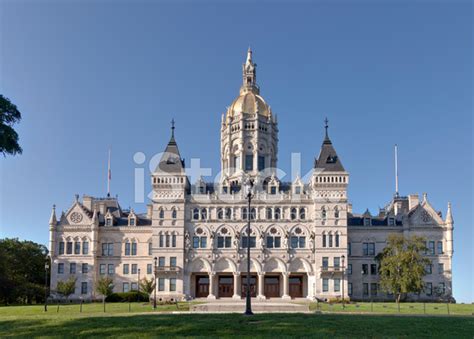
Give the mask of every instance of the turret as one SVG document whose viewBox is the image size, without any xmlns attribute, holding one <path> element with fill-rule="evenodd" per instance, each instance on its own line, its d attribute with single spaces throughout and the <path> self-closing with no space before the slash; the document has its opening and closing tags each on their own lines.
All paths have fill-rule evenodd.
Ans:
<svg viewBox="0 0 474 339">
<path fill-rule="evenodd" d="M 92 241 L 91 248 L 91 254 L 95 257 L 97 253 L 98 249 L 98 240 L 99 234 L 98 236 L 99 226 L 99 220 L 98 215 L 97 206 L 95 203 L 94 205 L 91 228 L 91 243 Z"/>
<path fill-rule="evenodd" d="M 53 256 L 55 251 L 56 228 L 58 222 L 56 216 L 56 207 L 57 206 L 53 205 L 51 215 L 49 221 L 49 231 L 50 235 L 49 240 L 49 251 L 51 256 Z"/>
<path fill-rule="evenodd" d="M 449 202 L 445 221 L 446 227 L 447 228 L 446 233 L 446 251 L 448 255 L 448 256 L 452 257 L 454 251 L 453 248 L 453 236 L 454 222 L 452 214 L 451 203 Z"/>
</svg>

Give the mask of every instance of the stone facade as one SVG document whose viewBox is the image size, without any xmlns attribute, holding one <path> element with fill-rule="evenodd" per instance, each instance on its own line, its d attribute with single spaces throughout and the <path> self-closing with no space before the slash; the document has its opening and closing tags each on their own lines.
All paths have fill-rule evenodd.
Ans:
<svg viewBox="0 0 474 339">
<path fill-rule="evenodd" d="M 344 296 L 359 300 L 392 298 L 380 291 L 375 256 L 385 245 L 388 234 L 420 235 L 426 238 L 429 249 L 427 255 L 432 262 L 431 273 L 426 275 L 426 291 L 410 298 L 416 299 L 433 299 L 440 290 L 451 295 L 451 266 L 453 251 L 453 221 L 450 204 L 445 219 L 430 205 L 425 194 L 420 202 L 417 194 L 404 197 L 395 194 L 390 203 L 375 215 L 353 213 L 347 195 L 349 174 L 344 168 L 328 135 L 328 127 L 311 176 L 305 183 L 298 177 L 291 183 L 280 181 L 277 176 L 278 122 L 270 107 L 261 96 L 256 80 L 256 65 L 249 50 L 243 68 L 243 82 L 239 95 L 223 115 L 221 129 L 221 174 L 214 184 L 201 179 L 191 185 L 175 139 L 173 125 L 171 138 L 155 171 L 151 174 L 152 198 L 145 215 L 122 209 L 115 198 L 76 197 L 72 206 L 57 219 L 54 207 L 49 224 L 52 263 L 51 285 L 53 290 L 58 281 L 73 276 L 77 277 L 77 288 L 73 298 L 95 298 L 94 283 L 100 276 L 113 276 L 116 293 L 136 289 L 138 280 L 144 277 L 152 278 L 157 275 L 157 299 L 230 298 L 239 299 L 244 296 L 246 271 L 246 245 L 251 246 L 251 293 L 257 298 L 289 298 L 328 299 Z M 254 186 L 250 210 L 244 185 L 251 182 Z M 251 218 L 251 235 L 247 235 L 247 219 Z"/>
</svg>

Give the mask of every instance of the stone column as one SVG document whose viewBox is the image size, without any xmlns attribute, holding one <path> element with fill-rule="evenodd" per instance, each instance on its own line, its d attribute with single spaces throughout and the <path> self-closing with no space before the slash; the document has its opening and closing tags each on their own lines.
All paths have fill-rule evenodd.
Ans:
<svg viewBox="0 0 474 339">
<path fill-rule="evenodd" d="M 215 290 L 215 279 L 216 275 L 215 272 L 210 272 L 209 275 L 209 294 L 207 298 L 210 299 L 214 300 L 216 299 Z"/>
<path fill-rule="evenodd" d="M 241 279 L 240 272 L 235 272 L 233 276 L 234 276 L 234 289 L 232 298 L 240 300 L 241 298 Z"/>
<path fill-rule="evenodd" d="M 266 300 L 266 298 L 264 294 L 264 279 L 265 275 L 262 271 L 262 273 L 258 273 L 258 288 L 257 299 L 260 300 Z"/>
<path fill-rule="evenodd" d="M 288 272 L 284 272 L 282 273 L 283 279 L 283 294 L 282 299 L 290 300 L 291 298 L 289 294 L 289 274 Z"/>
</svg>

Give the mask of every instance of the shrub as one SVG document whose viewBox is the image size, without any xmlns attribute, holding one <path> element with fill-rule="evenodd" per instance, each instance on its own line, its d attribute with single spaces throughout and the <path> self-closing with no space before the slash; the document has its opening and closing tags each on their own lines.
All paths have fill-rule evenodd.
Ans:
<svg viewBox="0 0 474 339">
<path fill-rule="evenodd" d="M 107 303 L 108 302 L 131 302 L 136 301 L 147 302 L 149 301 L 149 297 L 147 293 L 142 292 L 132 291 L 133 292 L 113 293 L 106 298 Z"/>
</svg>

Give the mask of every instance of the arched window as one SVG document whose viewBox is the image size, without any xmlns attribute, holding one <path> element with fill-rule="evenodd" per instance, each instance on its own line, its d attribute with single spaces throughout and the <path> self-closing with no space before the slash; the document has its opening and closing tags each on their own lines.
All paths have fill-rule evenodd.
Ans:
<svg viewBox="0 0 474 339">
<path fill-rule="evenodd" d="M 242 208 L 242 218 L 243 220 L 247 220 L 248 218 L 248 212 L 247 208 Z"/>
<path fill-rule="evenodd" d="M 280 208 L 275 208 L 274 215 L 274 219 L 276 219 L 276 220 L 280 219 L 281 213 L 281 212 Z"/>
<path fill-rule="evenodd" d="M 323 247 L 327 247 L 327 235 L 325 234 L 323 234 L 322 239 L 322 245 Z"/>
<path fill-rule="evenodd" d="M 232 212 L 231 208 L 226 208 L 225 211 L 225 216 L 227 220 L 230 220 L 232 217 Z"/>
<path fill-rule="evenodd" d="M 172 219 L 176 219 L 177 217 L 177 213 L 176 209 L 173 209 L 172 212 Z"/>
<path fill-rule="evenodd" d="M 164 210 L 160 208 L 159 214 L 159 218 L 162 219 L 164 219 Z"/>
<path fill-rule="evenodd" d="M 305 219 L 305 210 L 304 208 L 300 208 L 299 213 L 299 217 L 302 221 L 303 220 Z"/>
<path fill-rule="evenodd" d="M 336 233 L 335 238 L 335 247 L 339 247 L 340 239 L 340 237 L 338 233 Z"/>
<path fill-rule="evenodd" d="M 329 234 L 329 247 L 333 247 L 333 235 L 331 234 Z"/>
<path fill-rule="evenodd" d="M 272 219 L 272 209 L 268 207 L 267 209 L 266 207 L 266 219 Z"/>
<path fill-rule="evenodd" d="M 339 210 L 337 206 L 336 205 L 334 215 L 336 219 L 339 218 Z"/>
<path fill-rule="evenodd" d="M 202 208 L 201 211 L 201 220 L 207 220 L 207 210 L 206 208 Z"/>
<path fill-rule="evenodd" d="M 295 220 L 297 217 L 297 209 L 295 208 L 291 208 L 290 213 L 290 218 L 291 220 Z"/>
<path fill-rule="evenodd" d="M 256 219 L 256 210 L 255 208 L 251 208 L 250 217 L 253 221 L 254 220 Z"/>
<path fill-rule="evenodd" d="M 327 215 L 326 209 L 327 208 L 323 207 L 321 213 L 321 215 L 322 219 L 326 219 Z"/>
<path fill-rule="evenodd" d="M 199 210 L 198 208 L 194 208 L 193 211 L 193 220 L 198 220 L 199 218 Z"/>
<path fill-rule="evenodd" d="M 218 220 L 222 220 L 223 218 L 223 210 L 220 206 L 218 209 L 217 207 L 217 218 Z"/>
</svg>

